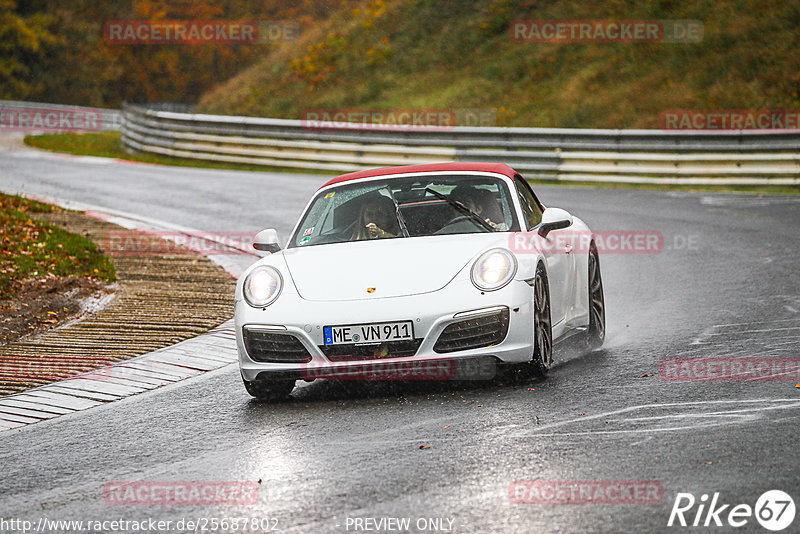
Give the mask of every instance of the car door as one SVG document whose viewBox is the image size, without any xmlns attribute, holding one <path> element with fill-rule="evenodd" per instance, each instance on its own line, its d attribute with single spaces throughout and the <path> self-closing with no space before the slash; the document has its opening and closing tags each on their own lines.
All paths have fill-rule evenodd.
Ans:
<svg viewBox="0 0 800 534">
<path fill-rule="evenodd" d="M 550 292 L 551 318 L 554 329 L 554 337 L 559 335 L 557 326 L 562 326 L 569 308 L 569 299 L 571 288 L 571 273 L 574 269 L 574 260 L 572 252 L 572 246 L 564 239 L 571 230 L 568 228 L 549 232 L 545 237 L 539 236 L 539 241 L 545 259 Z M 542 206 L 538 201 L 527 183 L 521 176 L 517 175 L 515 183 L 528 232 L 541 223 L 542 215 Z"/>
</svg>

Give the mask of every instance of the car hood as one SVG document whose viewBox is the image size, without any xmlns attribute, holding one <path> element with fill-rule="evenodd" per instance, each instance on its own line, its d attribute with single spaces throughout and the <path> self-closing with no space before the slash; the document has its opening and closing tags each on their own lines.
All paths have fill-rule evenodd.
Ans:
<svg viewBox="0 0 800 534">
<path fill-rule="evenodd" d="M 505 246 L 508 237 L 500 238 L 498 234 L 470 234 L 453 236 L 436 236 L 374 240 L 286 249 L 283 254 L 292 279 L 299 294 L 305 300 L 320 301 L 362 300 L 403 296 L 433 292 L 444 287 L 482 251 L 494 245 Z"/>
</svg>

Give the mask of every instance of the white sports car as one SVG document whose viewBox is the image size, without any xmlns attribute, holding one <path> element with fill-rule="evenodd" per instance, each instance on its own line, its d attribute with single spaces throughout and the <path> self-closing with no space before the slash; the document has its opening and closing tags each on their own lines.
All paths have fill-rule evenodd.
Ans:
<svg viewBox="0 0 800 534">
<path fill-rule="evenodd" d="M 490 163 L 449 163 L 376 169 L 346 174 L 330 180 L 313 196 L 283 250 L 274 229 L 258 233 L 254 248 L 272 252 L 252 265 L 238 281 L 235 296 L 235 325 L 241 375 L 248 393 L 260 399 L 279 399 L 291 393 L 297 379 L 334 378 L 465 378 L 458 364 L 477 361 L 517 365 L 543 373 L 551 363 L 553 343 L 581 333 L 589 349 L 601 346 L 606 332 L 602 281 L 593 234 L 583 222 L 560 208 L 544 208 L 522 176 L 507 165 Z"/>
</svg>

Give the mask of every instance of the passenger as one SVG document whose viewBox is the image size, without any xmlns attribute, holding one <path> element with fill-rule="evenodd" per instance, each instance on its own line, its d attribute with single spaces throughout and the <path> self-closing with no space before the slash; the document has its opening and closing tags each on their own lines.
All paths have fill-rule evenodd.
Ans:
<svg viewBox="0 0 800 534">
<path fill-rule="evenodd" d="M 351 240 L 360 240 L 382 238 L 396 237 L 399 230 L 397 223 L 397 219 L 394 213 L 394 205 L 390 198 L 381 195 L 373 195 L 362 204 L 353 234 Z"/>
</svg>

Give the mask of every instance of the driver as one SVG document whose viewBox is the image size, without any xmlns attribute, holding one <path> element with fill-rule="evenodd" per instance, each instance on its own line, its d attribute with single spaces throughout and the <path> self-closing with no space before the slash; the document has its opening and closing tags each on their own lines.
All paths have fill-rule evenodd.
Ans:
<svg viewBox="0 0 800 534">
<path fill-rule="evenodd" d="M 394 205 L 389 198 L 379 194 L 372 196 L 363 203 L 360 209 L 354 230 L 352 240 L 360 240 L 382 238 L 396 237 L 398 230 L 396 217 L 393 215 L 394 209 Z"/>
<path fill-rule="evenodd" d="M 486 216 L 492 211 L 487 205 L 490 202 L 494 203 L 495 211 L 499 211 L 492 194 L 488 191 L 465 185 L 459 185 L 452 190 L 449 196 L 452 200 L 457 201 L 464 205 L 469 210 L 480 216 L 493 228 L 498 231 L 503 231 L 508 228 L 505 222 L 496 223 Z"/>
</svg>

